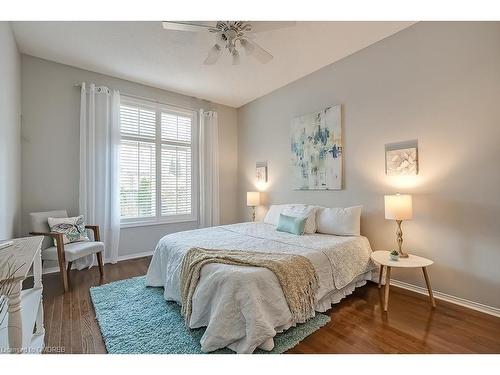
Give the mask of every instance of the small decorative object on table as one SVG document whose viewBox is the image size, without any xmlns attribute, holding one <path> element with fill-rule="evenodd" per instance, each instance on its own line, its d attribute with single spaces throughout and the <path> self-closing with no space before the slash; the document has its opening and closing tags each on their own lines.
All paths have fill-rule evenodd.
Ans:
<svg viewBox="0 0 500 375">
<path fill-rule="evenodd" d="M 390 255 L 390 259 L 394 261 L 398 261 L 399 259 L 399 252 L 396 250 L 392 250 L 394 251 L 391 251 L 389 255 Z"/>
</svg>

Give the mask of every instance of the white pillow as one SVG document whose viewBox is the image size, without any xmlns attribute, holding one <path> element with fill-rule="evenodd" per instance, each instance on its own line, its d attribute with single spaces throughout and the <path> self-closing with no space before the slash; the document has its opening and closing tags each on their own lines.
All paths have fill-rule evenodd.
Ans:
<svg viewBox="0 0 500 375">
<path fill-rule="evenodd" d="M 316 232 L 316 213 L 317 207 L 301 204 L 285 204 L 283 205 L 271 205 L 264 219 L 264 223 L 271 224 L 277 226 L 279 221 L 280 214 L 294 217 L 307 218 L 305 226 L 305 233 L 311 234 Z"/>
<path fill-rule="evenodd" d="M 319 233 L 335 235 L 360 235 L 360 219 L 362 208 L 362 206 L 352 206 L 354 207 L 342 208 L 319 208 L 317 212 L 317 221 L 316 219 L 317 230 Z"/>
<path fill-rule="evenodd" d="M 282 212 L 288 205 L 271 205 L 264 219 L 264 223 L 265 223 L 277 226 L 279 221 L 279 217 Z"/>
</svg>

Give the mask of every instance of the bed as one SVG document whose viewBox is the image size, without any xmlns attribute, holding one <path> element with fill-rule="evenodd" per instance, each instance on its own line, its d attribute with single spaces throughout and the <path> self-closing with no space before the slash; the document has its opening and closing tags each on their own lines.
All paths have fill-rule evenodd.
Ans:
<svg viewBox="0 0 500 375">
<path fill-rule="evenodd" d="M 191 247 L 298 254 L 308 258 L 315 268 L 319 281 L 319 288 L 316 294 L 315 310 L 322 313 L 371 279 L 371 272 L 375 267 L 370 258 L 371 249 L 367 238 L 360 236 L 338 236 L 315 233 L 301 236 L 276 231 L 275 225 L 259 223 L 242 223 L 188 231 L 166 235 L 158 243 L 146 276 L 146 285 L 153 287 L 164 287 L 164 299 L 181 303 L 180 288 L 180 275 L 183 256 Z M 200 342 L 203 351 L 208 352 L 227 347 L 238 353 L 251 353 L 257 348 L 271 350 L 274 346 L 273 336 L 295 325 L 277 278 L 269 269 L 258 267 L 249 267 L 220 264 L 208 264 L 202 268 L 199 281 L 192 299 L 192 313 L 188 324 L 190 328 L 207 327 Z"/>
</svg>

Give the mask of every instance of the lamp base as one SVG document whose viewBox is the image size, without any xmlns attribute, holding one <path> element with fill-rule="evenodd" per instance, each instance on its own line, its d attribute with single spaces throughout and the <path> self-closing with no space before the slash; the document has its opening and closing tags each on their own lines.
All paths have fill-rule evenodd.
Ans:
<svg viewBox="0 0 500 375">
<path fill-rule="evenodd" d="M 408 258 L 409 256 L 408 254 L 402 251 L 403 235 L 402 229 L 401 228 L 402 220 L 396 220 L 398 228 L 396 234 L 397 238 L 398 248 L 399 257 L 402 258 Z"/>
</svg>

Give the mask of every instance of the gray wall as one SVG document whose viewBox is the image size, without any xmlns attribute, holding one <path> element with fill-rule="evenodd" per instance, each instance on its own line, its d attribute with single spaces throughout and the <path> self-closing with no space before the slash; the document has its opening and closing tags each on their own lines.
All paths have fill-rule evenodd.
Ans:
<svg viewBox="0 0 500 375">
<path fill-rule="evenodd" d="M 21 148 L 20 139 L 21 117 L 21 61 L 17 46 L 11 30 L 9 22 L 0 22 L 0 239 L 14 238 L 19 232 L 19 221 L 21 189 L 20 171 L 21 161 Z"/>
<path fill-rule="evenodd" d="M 219 146 L 219 161 L 220 177 L 219 191 L 221 202 L 220 208 L 221 224 L 229 224 L 237 222 L 239 217 L 238 212 L 238 175 L 237 171 L 238 163 L 238 158 L 237 117 L 237 112 L 234 108 L 218 104 L 213 104 L 212 109 L 218 112 L 219 132 L 220 143 Z"/>
<path fill-rule="evenodd" d="M 390 37 L 252 102 L 238 109 L 239 197 L 241 219 L 247 219 L 250 211 L 244 206 L 246 190 L 254 190 L 255 161 L 268 160 L 270 180 L 267 189 L 268 203 L 300 202 L 330 206 L 363 205 L 362 231 L 369 239 L 374 250 L 395 248 L 395 222 L 384 220 L 383 195 L 399 191 L 414 194 L 414 220 L 403 223 L 406 249 L 411 253 L 428 257 L 436 261 L 429 271 L 434 290 L 500 308 L 500 84 L 500 23 L 448 23 L 419 23 Z M 309 113 L 334 104 L 342 104 L 345 154 L 345 189 L 341 191 L 292 191 L 289 155 L 290 122 L 294 116 Z M 419 139 L 420 174 L 414 178 L 390 178 L 384 174 L 384 143 Z M 394 272 L 395 279 L 423 286 L 422 275 L 417 269 L 406 272 Z M 261 208 L 258 215 L 263 216 L 265 209 Z"/>
<path fill-rule="evenodd" d="M 22 143 L 22 170 L 23 232 L 28 232 L 28 216 L 29 212 L 61 208 L 67 208 L 72 216 L 78 212 L 79 156 L 79 123 L 80 91 L 72 84 L 84 81 L 104 85 L 121 90 L 122 92 L 154 99 L 170 104 L 200 108 L 213 108 L 219 111 L 220 127 L 220 142 L 221 153 L 227 152 L 235 157 L 233 161 L 223 161 L 220 166 L 221 180 L 235 187 L 237 178 L 236 146 L 237 148 L 236 113 L 235 109 L 178 94 L 40 59 L 22 54 L 22 102 L 23 106 Z M 160 238 L 167 233 L 196 228 L 198 223 L 180 223 L 121 229 L 119 256 L 123 256 L 152 251 Z M 221 222 L 232 223 L 237 219 L 236 192 L 226 194 L 221 191 Z"/>
</svg>

